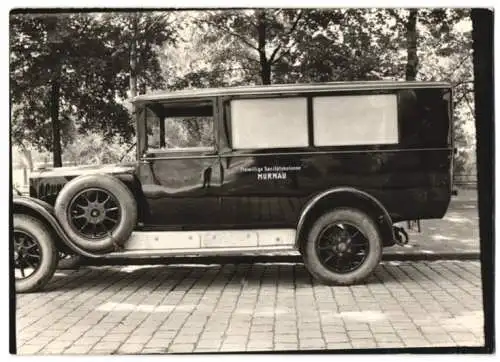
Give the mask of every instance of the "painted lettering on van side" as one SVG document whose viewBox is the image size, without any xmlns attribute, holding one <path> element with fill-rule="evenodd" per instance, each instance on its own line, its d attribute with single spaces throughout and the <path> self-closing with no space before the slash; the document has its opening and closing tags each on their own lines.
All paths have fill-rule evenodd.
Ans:
<svg viewBox="0 0 500 362">
<path fill-rule="evenodd" d="M 271 173 L 257 173 L 257 180 L 278 180 L 285 179 L 287 178 L 287 174 L 284 172 L 279 172 L 281 173 L 275 172 Z"/>
</svg>

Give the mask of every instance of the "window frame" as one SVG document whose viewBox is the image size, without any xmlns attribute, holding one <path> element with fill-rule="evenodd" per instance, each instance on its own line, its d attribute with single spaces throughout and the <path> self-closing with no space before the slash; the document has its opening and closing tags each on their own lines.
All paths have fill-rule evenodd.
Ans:
<svg viewBox="0 0 500 362">
<path fill-rule="evenodd" d="M 218 154 L 219 148 L 219 113 L 217 105 L 217 97 L 205 97 L 203 98 L 195 98 L 171 100 L 160 100 L 141 103 L 142 117 L 137 117 L 138 140 L 140 141 L 140 148 L 138 148 L 138 161 L 147 161 L 155 159 L 170 159 L 189 158 L 212 157 Z M 209 147 L 191 147 L 172 149 L 159 149 L 152 152 L 148 152 L 147 126 L 147 108 L 155 104 L 161 106 L 165 105 L 170 106 L 177 106 L 181 107 L 184 105 L 194 104 L 207 103 L 212 106 L 213 114 L 213 146 Z M 164 122 L 166 117 L 162 118 Z"/>
<path fill-rule="evenodd" d="M 306 123 L 307 133 L 310 134 L 309 109 L 309 93 L 299 93 L 281 94 L 277 93 L 275 94 L 267 94 L 246 96 L 231 96 L 223 97 L 221 104 L 222 111 L 221 126 L 221 138 L 226 139 L 227 148 L 234 152 L 257 151 L 257 152 L 267 150 L 281 150 L 285 151 L 304 150 L 309 148 L 311 144 L 308 137 L 307 144 L 304 146 L 275 147 L 263 148 L 235 148 L 233 142 L 232 134 L 233 130 L 233 113 L 231 107 L 231 102 L 235 100 L 248 100 L 271 99 L 300 98 L 305 100 L 306 108 Z"/>
<path fill-rule="evenodd" d="M 308 119 L 310 130 L 309 148 L 316 149 L 322 150 L 327 149 L 367 149 L 369 150 L 375 148 L 392 148 L 401 144 L 401 125 L 399 107 L 399 95 L 397 90 L 380 90 L 382 91 L 360 92 L 328 92 L 317 94 L 311 94 L 307 97 L 310 103 L 310 114 L 308 114 Z M 314 120 L 314 98 L 350 96 L 377 96 L 380 95 L 394 95 L 396 102 L 396 118 L 395 122 L 396 126 L 397 141 L 390 143 L 367 143 L 369 144 L 356 143 L 340 145 L 315 145 L 314 138 L 315 133 Z"/>
</svg>

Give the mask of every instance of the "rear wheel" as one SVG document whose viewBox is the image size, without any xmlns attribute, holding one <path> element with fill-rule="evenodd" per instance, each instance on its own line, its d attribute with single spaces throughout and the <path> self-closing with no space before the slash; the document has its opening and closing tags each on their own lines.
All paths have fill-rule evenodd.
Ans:
<svg viewBox="0 0 500 362">
<path fill-rule="evenodd" d="M 37 291 L 44 287 L 54 274 L 57 264 L 58 258 L 57 251 L 52 239 L 49 229 L 40 221 L 32 216 L 20 214 L 15 214 L 13 219 L 14 253 L 15 286 L 16 292 L 23 293 Z"/>
<path fill-rule="evenodd" d="M 381 260 L 382 252 L 382 244 L 379 231 L 373 220 L 366 214 L 359 210 L 350 208 L 339 208 L 323 215 L 314 223 L 309 233 L 307 241 L 303 250 L 305 266 L 315 278 L 327 284 L 348 285 L 358 283 L 370 275 Z"/>
</svg>

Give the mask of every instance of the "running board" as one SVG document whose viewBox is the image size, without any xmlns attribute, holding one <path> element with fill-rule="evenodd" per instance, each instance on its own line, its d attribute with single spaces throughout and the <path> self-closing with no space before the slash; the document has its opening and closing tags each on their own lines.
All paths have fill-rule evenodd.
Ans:
<svg viewBox="0 0 500 362">
<path fill-rule="evenodd" d="M 296 229 L 255 229 L 252 230 L 193 231 L 134 232 L 123 246 L 123 250 L 102 255 L 105 258 L 130 258 L 198 255 L 196 256 L 239 255 L 246 253 L 260 254 L 264 253 L 296 251 L 295 242 Z"/>
</svg>

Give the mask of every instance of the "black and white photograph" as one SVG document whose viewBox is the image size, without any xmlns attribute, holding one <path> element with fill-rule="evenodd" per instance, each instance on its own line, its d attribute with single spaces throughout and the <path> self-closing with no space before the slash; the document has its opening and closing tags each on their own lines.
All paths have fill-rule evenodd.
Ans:
<svg viewBox="0 0 500 362">
<path fill-rule="evenodd" d="M 301 8 L 24 8 L 9 10 L 10 198 L 10 353 L 20 355 L 132 355 L 292 353 L 493 353 L 493 162 L 493 9 L 443 8 L 309 8 L 305 2 Z"/>
</svg>

